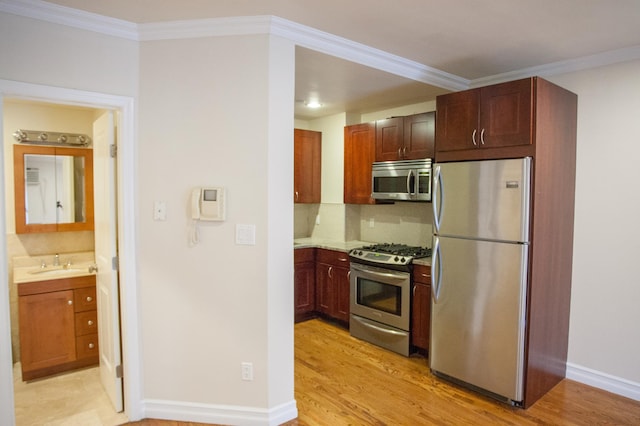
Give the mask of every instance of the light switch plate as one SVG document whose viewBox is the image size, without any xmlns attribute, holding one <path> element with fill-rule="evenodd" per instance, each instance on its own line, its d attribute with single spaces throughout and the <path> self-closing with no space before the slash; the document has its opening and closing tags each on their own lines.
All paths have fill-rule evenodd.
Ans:
<svg viewBox="0 0 640 426">
<path fill-rule="evenodd" d="M 236 224 L 236 244 L 243 245 L 255 245 L 255 232 L 256 228 L 255 225 L 247 224 Z"/>
</svg>

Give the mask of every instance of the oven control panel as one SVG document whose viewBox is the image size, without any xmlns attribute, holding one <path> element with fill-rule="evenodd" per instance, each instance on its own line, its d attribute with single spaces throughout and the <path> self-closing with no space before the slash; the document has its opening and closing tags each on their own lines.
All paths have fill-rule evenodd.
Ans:
<svg viewBox="0 0 640 426">
<path fill-rule="evenodd" d="M 358 259 L 365 260 L 370 262 L 382 264 L 382 265 L 386 264 L 399 265 L 412 263 L 411 262 L 413 258 L 399 255 L 390 254 L 374 252 L 358 249 L 354 249 L 348 254 L 352 257 Z"/>
</svg>

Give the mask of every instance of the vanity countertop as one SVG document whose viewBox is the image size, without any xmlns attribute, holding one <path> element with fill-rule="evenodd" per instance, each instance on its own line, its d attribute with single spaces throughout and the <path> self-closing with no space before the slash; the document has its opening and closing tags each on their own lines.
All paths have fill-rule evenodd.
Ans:
<svg viewBox="0 0 640 426">
<path fill-rule="evenodd" d="M 95 266 L 95 257 L 94 252 L 77 252 L 73 253 L 62 253 L 58 255 L 59 264 L 54 266 L 54 260 L 55 254 L 35 256 L 22 256 L 13 258 L 13 279 L 14 283 L 19 284 L 24 283 L 77 277 L 91 275 L 95 275 L 95 271 L 90 268 Z"/>
</svg>

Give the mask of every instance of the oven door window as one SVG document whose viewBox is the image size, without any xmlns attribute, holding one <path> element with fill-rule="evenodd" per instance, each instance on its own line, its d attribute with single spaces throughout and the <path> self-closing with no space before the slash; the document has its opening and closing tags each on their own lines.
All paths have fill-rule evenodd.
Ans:
<svg viewBox="0 0 640 426">
<path fill-rule="evenodd" d="M 402 288 L 398 286 L 383 283 L 363 278 L 358 278 L 357 283 L 357 291 L 356 304 L 400 316 L 402 312 L 402 299 L 401 294 Z"/>
</svg>

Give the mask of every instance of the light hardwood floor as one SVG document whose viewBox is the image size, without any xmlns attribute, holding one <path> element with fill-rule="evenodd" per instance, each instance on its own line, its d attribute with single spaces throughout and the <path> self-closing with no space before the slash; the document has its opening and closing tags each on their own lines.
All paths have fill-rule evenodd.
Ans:
<svg viewBox="0 0 640 426">
<path fill-rule="evenodd" d="M 286 426 L 389 425 L 640 425 L 640 402 L 625 398 L 566 379 L 527 410 L 511 407 L 435 378 L 429 371 L 426 359 L 421 357 L 404 357 L 353 338 L 343 329 L 319 320 L 311 320 L 295 325 L 295 394 L 299 415 L 298 419 L 287 422 Z M 196 426 L 196 423 L 152 420 L 130 423 L 139 426 Z"/>
</svg>

